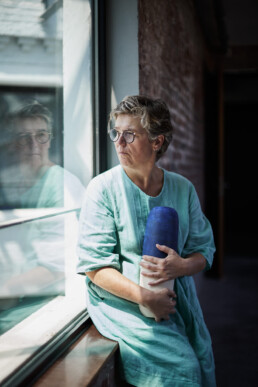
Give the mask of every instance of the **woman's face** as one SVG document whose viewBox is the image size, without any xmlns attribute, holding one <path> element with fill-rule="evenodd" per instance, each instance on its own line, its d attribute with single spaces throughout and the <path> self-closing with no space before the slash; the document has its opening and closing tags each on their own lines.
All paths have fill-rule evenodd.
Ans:
<svg viewBox="0 0 258 387">
<path fill-rule="evenodd" d="M 42 144 L 36 139 L 36 135 L 41 136 L 48 132 L 47 124 L 44 119 L 38 118 L 28 118 L 17 121 L 17 123 L 15 132 L 16 136 L 16 146 L 15 146 L 20 163 L 31 167 L 34 171 L 49 163 L 49 154 L 50 140 Z M 23 144 L 18 143 L 19 138 L 23 138 Z"/>
<path fill-rule="evenodd" d="M 125 140 L 122 135 L 120 135 L 119 139 L 115 142 L 115 146 L 116 150 L 120 163 L 123 167 L 128 168 L 140 169 L 149 164 L 155 164 L 156 154 L 154 150 L 154 143 L 149 141 L 147 132 L 142 126 L 140 122 L 140 118 L 125 114 L 120 114 L 117 118 L 115 122 L 115 129 L 121 134 L 126 131 L 135 132 L 135 137 L 133 142 L 128 144 Z"/>
</svg>

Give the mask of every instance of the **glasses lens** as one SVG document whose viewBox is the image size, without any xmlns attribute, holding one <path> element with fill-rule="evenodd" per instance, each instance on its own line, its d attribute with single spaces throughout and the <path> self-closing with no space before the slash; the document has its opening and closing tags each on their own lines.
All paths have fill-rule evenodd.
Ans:
<svg viewBox="0 0 258 387">
<path fill-rule="evenodd" d="M 16 140 L 19 145 L 24 146 L 28 144 L 30 140 L 30 137 L 27 135 L 21 135 L 17 137 Z"/>
<path fill-rule="evenodd" d="M 125 131 L 123 134 L 124 138 L 127 144 L 128 143 L 132 143 L 134 139 L 134 133 Z"/>
<path fill-rule="evenodd" d="M 109 133 L 109 134 L 111 141 L 115 142 L 115 140 L 116 142 L 119 136 L 118 132 L 114 129 L 111 129 Z"/>
<path fill-rule="evenodd" d="M 37 132 L 36 137 L 35 135 L 37 141 L 41 144 L 43 144 L 49 141 L 50 137 L 50 133 L 45 131 L 43 131 L 38 133 Z"/>
<path fill-rule="evenodd" d="M 35 135 L 27 134 L 23 134 L 25 135 L 19 135 L 16 139 L 17 143 L 22 146 L 25 146 L 31 144 L 33 140 L 32 141 L 32 137 Z M 47 143 L 49 140 L 51 136 L 49 132 L 45 131 L 41 131 L 43 132 L 38 132 L 35 136 L 36 141 L 41 144 Z"/>
</svg>

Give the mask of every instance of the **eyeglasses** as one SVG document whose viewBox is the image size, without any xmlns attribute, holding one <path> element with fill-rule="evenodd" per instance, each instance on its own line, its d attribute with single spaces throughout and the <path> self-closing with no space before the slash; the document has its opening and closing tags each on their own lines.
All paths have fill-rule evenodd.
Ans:
<svg viewBox="0 0 258 387">
<path fill-rule="evenodd" d="M 120 138 L 121 134 L 126 143 L 128 143 L 128 144 L 133 142 L 135 138 L 136 133 L 129 131 L 127 131 L 127 130 L 121 133 L 119 132 L 115 129 L 111 129 L 109 132 L 109 134 L 111 141 L 115 142 Z"/>
<path fill-rule="evenodd" d="M 16 141 L 19 145 L 24 146 L 31 144 L 32 140 L 32 137 L 34 137 L 39 144 L 44 144 L 48 142 L 52 136 L 53 135 L 49 132 L 44 130 L 40 131 L 39 131 L 35 134 L 30 133 L 22 134 L 17 135 L 15 139 L 16 139 Z"/>
</svg>

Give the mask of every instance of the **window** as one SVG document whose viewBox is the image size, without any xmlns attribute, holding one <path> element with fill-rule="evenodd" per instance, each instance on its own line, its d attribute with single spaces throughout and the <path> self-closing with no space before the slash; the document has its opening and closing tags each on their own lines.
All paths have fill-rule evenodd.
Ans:
<svg viewBox="0 0 258 387">
<path fill-rule="evenodd" d="M 76 274 L 76 248 L 78 229 L 78 216 L 85 187 L 93 175 L 94 164 L 93 101 L 93 12 L 90 0 L 43 1 L 39 0 L 7 0 L 0 3 L 0 122 L 0 310 L 0 382 L 19 379 L 18 370 L 33 357 L 39 357 L 42 350 L 70 327 L 74 327 L 79 320 L 86 317 L 84 280 Z"/>
</svg>

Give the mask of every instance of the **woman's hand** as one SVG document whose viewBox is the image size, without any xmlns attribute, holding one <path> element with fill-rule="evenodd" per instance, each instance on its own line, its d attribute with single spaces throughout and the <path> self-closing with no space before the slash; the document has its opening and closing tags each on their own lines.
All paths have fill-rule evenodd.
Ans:
<svg viewBox="0 0 258 387">
<path fill-rule="evenodd" d="M 166 246 L 157 244 L 156 247 L 161 251 L 167 253 L 167 258 L 158 258 L 150 256 L 145 255 L 142 260 L 140 264 L 143 268 L 148 270 L 149 272 L 142 271 L 141 274 L 146 277 L 152 278 L 153 280 L 149 282 L 149 285 L 157 285 L 166 281 L 174 279 L 178 277 L 185 276 L 190 276 L 195 274 L 205 269 L 206 265 L 206 260 L 204 256 L 199 252 L 195 252 L 191 254 L 185 258 L 183 258 L 174 250 Z"/>
<path fill-rule="evenodd" d="M 111 267 L 106 267 L 90 272 L 86 273 L 92 282 L 113 294 L 117 296 L 141 305 L 149 309 L 154 314 L 156 322 L 162 320 L 160 319 L 169 320 L 169 313 L 176 313 L 175 307 L 176 303 L 174 299 L 176 297 L 176 293 L 172 290 L 165 288 L 154 292 L 139 285 L 125 277 L 117 270 Z"/>
<path fill-rule="evenodd" d="M 186 260 L 178 255 L 176 251 L 166 246 L 157 244 L 156 247 L 161 251 L 165 252 L 168 256 L 165 258 L 158 258 L 151 256 L 144 255 L 142 260 L 140 264 L 143 268 L 148 270 L 149 272 L 142 271 L 141 274 L 146 277 L 153 279 L 153 280 L 149 282 L 149 285 L 157 285 L 166 281 L 174 279 L 181 276 L 185 275 L 185 266 Z"/>
<path fill-rule="evenodd" d="M 147 307 L 154 315 L 155 316 L 155 320 L 158 322 L 162 320 L 169 320 L 169 314 L 173 314 L 176 313 L 176 308 L 175 310 L 176 301 L 173 299 L 177 297 L 176 296 L 175 291 L 165 288 L 156 292 L 150 291 L 149 290 L 147 294 L 144 298 L 144 301 L 143 306 Z"/>
</svg>

